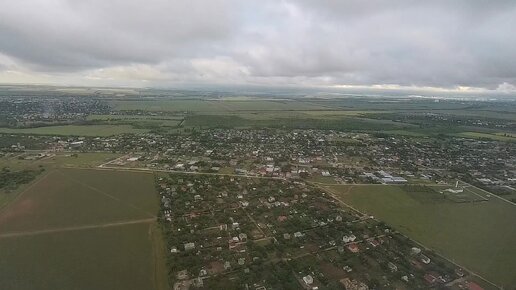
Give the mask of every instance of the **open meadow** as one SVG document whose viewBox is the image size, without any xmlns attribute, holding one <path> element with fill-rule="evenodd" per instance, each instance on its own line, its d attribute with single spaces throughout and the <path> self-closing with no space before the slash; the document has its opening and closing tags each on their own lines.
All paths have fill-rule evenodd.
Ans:
<svg viewBox="0 0 516 290">
<path fill-rule="evenodd" d="M 149 100 L 127 99 L 128 100 L 118 99 L 109 102 L 115 108 L 113 109 L 122 111 L 131 110 L 157 111 L 176 112 L 216 112 L 239 111 L 263 111 L 286 110 L 309 110 L 324 109 L 325 107 L 317 104 L 313 104 L 309 102 L 286 100 L 263 100 L 259 99 L 239 100 L 223 100 L 201 99 L 159 99 Z"/>
<path fill-rule="evenodd" d="M 400 186 L 376 185 L 339 185 L 326 187 L 344 202 L 362 211 L 372 215 L 392 226 L 401 232 L 417 241 L 501 286 L 516 285 L 516 276 L 514 275 L 516 250 L 514 246 L 516 239 L 516 206 L 491 196 L 488 201 L 472 202 L 456 202 L 449 199 L 444 199 L 439 193 L 413 191 L 404 189 Z M 470 189 L 468 193 L 475 194 Z"/>
<path fill-rule="evenodd" d="M 487 133 L 475 132 L 462 132 L 458 134 L 457 135 L 457 136 L 470 138 L 479 139 L 488 139 L 500 141 L 516 142 L 516 138 L 512 135 L 508 136 L 504 136 L 503 133 L 491 134 Z"/>
<path fill-rule="evenodd" d="M 0 266 L 3 270 L 0 282 L 0 289 L 166 289 L 166 279 L 162 240 L 156 222 L 156 214 L 158 210 L 157 196 L 155 192 L 153 174 L 102 170 L 57 168 L 50 170 L 18 194 L 14 201 L 0 211 Z"/>
<path fill-rule="evenodd" d="M 11 153 L 6 156 L 0 157 L 0 166 L 4 167 L 8 167 L 14 170 L 31 169 L 38 169 L 40 166 L 48 169 L 59 167 L 75 167 L 88 168 L 95 167 L 103 163 L 121 156 L 120 154 L 105 152 L 61 152 L 49 153 L 42 151 L 35 151 L 37 152 Z M 41 153 L 46 153 L 43 157 L 38 156 Z"/>
<path fill-rule="evenodd" d="M 25 134 L 47 135 L 70 136 L 110 136 L 119 134 L 138 133 L 144 133 L 150 130 L 135 128 L 130 125 L 61 125 L 59 126 L 51 126 L 31 128 L 0 128 L 0 133 Z"/>
<path fill-rule="evenodd" d="M 166 134 L 181 134 L 183 128 L 266 128 L 344 130 L 393 135 L 402 135 L 420 138 L 444 135 L 477 139 L 489 139 L 501 141 L 514 141 L 514 133 L 512 127 L 505 128 L 480 126 L 467 123 L 442 124 L 440 120 L 433 120 L 427 113 L 437 114 L 444 119 L 470 120 L 476 118 L 487 118 L 487 121 L 496 123 L 514 120 L 514 113 L 512 109 L 498 105 L 475 107 L 457 101 L 437 102 L 430 100 L 389 99 L 383 98 L 374 100 L 359 98 L 311 98 L 307 97 L 271 98 L 248 97 L 240 98 L 228 98 L 208 96 L 175 97 L 153 97 L 137 98 L 129 96 L 105 98 L 106 105 L 110 107 L 111 113 L 93 114 L 70 123 L 39 123 L 44 127 L 20 128 L 4 125 L 0 129 L 0 133 L 70 136 L 111 136 L 121 134 L 159 133 Z"/>
<path fill-rule="evenodd" d="M 40 163 L 44 165 L 53 165 L 61 167 L 95 167 L 110 160 L 114 159 L 121 156 L 121 154 L 112 153 L 108 152 L 80 152 L 78 153 L 59 153 L 50 156 L 41 160 Z"/>
</svg>

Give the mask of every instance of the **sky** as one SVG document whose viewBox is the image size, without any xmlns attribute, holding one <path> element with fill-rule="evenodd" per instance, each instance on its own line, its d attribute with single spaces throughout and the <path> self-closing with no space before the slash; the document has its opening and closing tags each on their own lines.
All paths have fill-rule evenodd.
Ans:
<svg viewBox="0 0 516 290">
<path fill-rule="evenodd" d="M 440 91 L 516 93 L 516 0 L 436 0 L 430 1 L 388 0 L 313 0 L 286 1 L 276 0 L 204 0 L 173 1 L 169 0 L 1 0 L 0 5 L 0 83 L 9 83 L 102 86 L 165 87 L 196 85 L 238 85 L 346 88 L 411 88 Z"/>
</svg>

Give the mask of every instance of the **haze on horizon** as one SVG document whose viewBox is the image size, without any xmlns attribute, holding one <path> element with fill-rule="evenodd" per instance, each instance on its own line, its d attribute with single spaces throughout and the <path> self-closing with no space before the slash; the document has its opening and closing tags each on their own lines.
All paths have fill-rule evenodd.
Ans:
<svg viewBox="0 0 516 290">
<path fill-rule="evenodd" d="M 82 1 L 60 0 L 5 0 L 0 2 L 0 83 L 102 86 L 167 87 L 190 85 L 240 85 L 338 88 L 415 89 L 453 92 L 516 93 L 516 1 L 459 0 L 455 1 L 380 1 L 328 1 L 289 1 L 232 1 L 228 0 L 192 1 L 94 0 Z"/>
</svg>

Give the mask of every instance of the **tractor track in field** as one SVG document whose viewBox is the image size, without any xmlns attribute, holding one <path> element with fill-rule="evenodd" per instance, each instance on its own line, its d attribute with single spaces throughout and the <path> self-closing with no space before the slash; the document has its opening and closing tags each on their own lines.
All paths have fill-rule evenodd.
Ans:
<svg viewBox="0 0 516 290">
<path fill-rule="evenodd" d="M 26 236 L 30 236 L 55 233 L 75 231 L 93 229 L 114 227 L 144 223 L 150 223 L 156 221 L 156 218 L 148 218 L 146 219 L 142 219 L 136 220 L 115 222 L 100 224 L 89 225 L 77 226 L 68 227 L 54 228 L 39 230 L 24 231 L 18 232 L 14 232 L 0 233 L 0 239 L 7 238 L 13 238 Z"/>
</svg>

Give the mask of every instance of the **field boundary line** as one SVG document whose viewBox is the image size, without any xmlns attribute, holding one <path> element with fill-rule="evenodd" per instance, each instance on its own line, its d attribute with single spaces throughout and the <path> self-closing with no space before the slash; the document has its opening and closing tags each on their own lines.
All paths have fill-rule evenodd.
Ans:
<svg viewBox="0 0 516 290">
<path fill-rule="evenodd" d="M 156 218 L 146 218 L 148 219 L 143 219 L 128 221 L 113 222 L 109 223 L 91 225 L 77 226 L 70 227 L 54 228 L 41 230 L 37 230 L 17 232 L 11 232 L 0 234 L 0 239 L 4 238 L 8 238 L 28 236 L 66 232 L 84 230 L 101 228 L 105 228 L 121 226 L 136 224 L 145 223 L 150 223 L 156 221 Z"/>
</svg>

